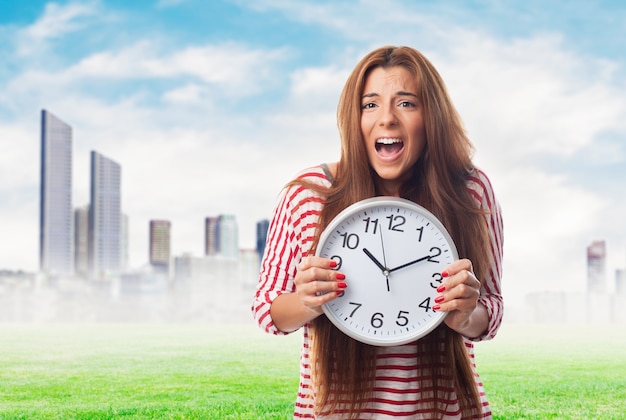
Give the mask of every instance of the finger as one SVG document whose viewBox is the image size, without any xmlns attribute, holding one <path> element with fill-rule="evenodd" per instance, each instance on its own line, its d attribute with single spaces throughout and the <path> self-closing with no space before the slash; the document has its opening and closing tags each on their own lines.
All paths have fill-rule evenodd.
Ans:
<svg viewBox="0 0 626 420">
<path fill-rule="evenodd" d="M 318 308 L 327 303 L 335 299 L 341 295 L 343 291 L 338 290 L 336 291 L 331 291 L 314 295 L 310 295 L 304 298 L 303 299 L 303 303 L 307 306 L 311 308 Z"/>
<path fill-rule="evenodd" d="M 478 290 L 461 285 L 450 292 L 445 294 L 439 295 L 435 297 L 435 303 L 432 310 L 444 312 L 448 312 L 457 310 L 460 311 L 470 311 L 477 306 L 479 295 Z"/>
<path fill-rule="evenodd" d="M 324 258 L 316 256 L 307 256 L 303 258 L 299 264 L 298 263 L 297 269 L 303 271 L 313 267 L 333 269 L 337 267 L 337 262 L 331 259 Z"/>
<path fill-rule="evenodd" d="M 447 267 L 441 272 L 444 277 L 452 276 L 462 271 L 468 271 L 473 272 L 473 268 L 472 263 L 469 259 L 461 259 L 454 262 Z"/>
<path fill-rule="evenodd" d="M 309 280 L 304 282 L 318 281 L 319 280 L 327 282 L 335 282 L 341 280 L 345 280 L 345 274 L 332 269 L 322 268 L 316 267 L 312 267 L 307 270 L 305 277 Z"/>
<path fill-rule="evenodd" d="M 347 283 L 341 279 L 336 281 L 315 281 L 311 282 L 302 287 L 306 289 L 302 291 L 305 296 L 313 296 L 332 295 L 336 296 L 342 294 L 347 287 Z"/>
<path fill-rule="evenodd" d="M 445 280 L 438 286 L 436 290 L 439 294 L 453 289 L 461 284 L 468 284 L 473 287 L 480 288 L 480 284 L 474 275 L 470 272 L 465 270 L 455 274 L 451 275 L 445 271 L 442 274 Z"/>
<path fill-rule="evenodd" d="M 480 290 L 476 287 L 463 283 L 461 283 L 449 289 L 445 292 L 435 297 L 435 300 L 442 300 L 438 296 L 443 296 L 446 301 L 450 301 L 456 299 L 477 299 L 480 295 Z"/>
</svg>

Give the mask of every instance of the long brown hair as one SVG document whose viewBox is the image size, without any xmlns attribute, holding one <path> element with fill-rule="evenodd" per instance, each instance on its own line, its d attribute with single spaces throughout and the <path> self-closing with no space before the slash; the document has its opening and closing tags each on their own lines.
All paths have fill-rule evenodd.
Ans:
<svg viewBox="0 0 626 420">
<path fill-rule="evenodd" d="M 479 211 L 467 188 L 467 180 L 473 169 L 471 158 L 473 148 L 465 133 L 461 120 L 449 97 L 444 82 L 434 67 L 420 52 L 408 47 L 383 47 L 368 54 L 360 61 L 350 75 L 343 89 L 338 106 L 337 117 L 341 140 L 341 155 L 333 185 L 327 191 L 313 187 L 325 196 L 325 205 L 320 215 L 317 237 L 339 212 L 354 202 L 378 195 L 375 181 L 377 176 L 370 165 L 360 127 L 361 111 L 361 98 L 367 76 L 374 68 L 403 66 L 416 78 L 420 105 L 423 109 L 426 138 L 426 145 L 413 170 L 413 175 L 401 188 L 400 195 L 427 208 L 441 220 L 454 240 L 461 258 L 469 258 L 479 279 L 487 275 L 488 258 L 485 248 L 488 234 L 483 212 Z M 357 341 L 343 334 L 322 314 L 311 323 L 311 361 L 316 413 L 329 413 L 339 407 L 349 410 L 355 416 L 363 409 L 374 388 L 377 348 Z M 481 412 L 481 405 L 470 360 L 462 336 L 443 325 L 416 343 L 420 366 L 431 366 L 425 373 L 421 389 L 430 381 L 434 391 L 433 409 L 443 414 L 445 410 L 445 401 L 449 396 L 441 384 L 444 378 L 452 379 L 464 419 Z M 442 345 L 445 349 L 445 361 L 438 358 Z"/>
</svg>

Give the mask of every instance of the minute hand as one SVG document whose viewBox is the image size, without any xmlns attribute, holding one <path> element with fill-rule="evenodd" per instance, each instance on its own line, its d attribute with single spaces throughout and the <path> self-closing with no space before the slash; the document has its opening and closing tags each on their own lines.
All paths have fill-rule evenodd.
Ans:
<svg viewBox="0 0 626 420">
<path fill-rule="evenodd" d="M 390 273 L 395 271 L 409 266 L 420 262 L 426 260 L 432 260 L 430 259 L 434 257 L 430 255 L 426 256 L 422 257 L 404 264 L 393 268 L 389 270 Z"/>
</svg>

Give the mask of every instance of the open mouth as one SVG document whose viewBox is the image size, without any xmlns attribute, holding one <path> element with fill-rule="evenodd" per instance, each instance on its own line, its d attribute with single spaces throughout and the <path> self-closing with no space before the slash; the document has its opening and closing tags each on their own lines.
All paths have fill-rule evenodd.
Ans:
<svg viewBox="0 0 626 420">
<path fill-rule="evenodd" d="M 376 141 L 375 147 L 378 154 L 383 157 L 387 157 L 392 156 L 398 153 L 402 150 L 404 146 L 404 142 L 400 139 L 396 138 L 381 138 Z"/>
</svg>

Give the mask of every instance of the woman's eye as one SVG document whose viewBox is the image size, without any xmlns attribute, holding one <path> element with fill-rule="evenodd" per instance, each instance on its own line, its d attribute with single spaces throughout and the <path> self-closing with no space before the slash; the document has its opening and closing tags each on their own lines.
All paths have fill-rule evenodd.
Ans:
<svg viewBox="0 0 626 420">
<path fill-rule="evenodd" d="M 415 105 L 415 104 L 409 101 L 403 101 L 398 105 L 401 107 L 414 107 Z"/>
<path fill-rule="evenodd" d="M 373 103 L 364 103 L 366 104 L 362 104 L 362 109 L 370 109 L 375 107 L 375 104 Z"/>
</svg>

